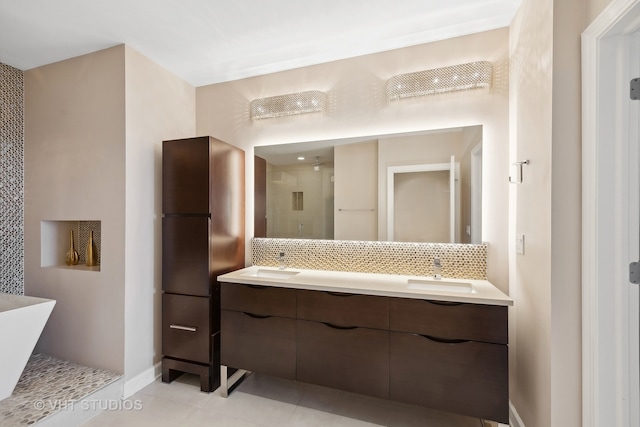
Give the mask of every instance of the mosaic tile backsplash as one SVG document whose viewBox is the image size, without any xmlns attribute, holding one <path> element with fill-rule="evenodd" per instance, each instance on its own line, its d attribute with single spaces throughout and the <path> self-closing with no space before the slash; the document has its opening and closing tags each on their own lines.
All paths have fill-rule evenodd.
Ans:
<svg viewBox="0 0 640 427">
<path fill-rule="evenodd" d="M 20 294 L 24 293 L 24 156 L 24 79 L 23 72 L 7 65 L 0 63 L 0 292 L 5 293 Z"/>
<path fill-rule="evenodd" d="M 429 276 L 433 274 L 432 267 L 434 258 L 441 258 L 443 276 L 464 279 L 486 280 L 487 245 L 429 243 L 385 242 L 301 239 L 255 238 L 252 241 L 252 260 L 254 265 L 277 267 L 279 252 L 285 252 L 285 264 L 290 268 L 408 275 Z"/>
</svg>

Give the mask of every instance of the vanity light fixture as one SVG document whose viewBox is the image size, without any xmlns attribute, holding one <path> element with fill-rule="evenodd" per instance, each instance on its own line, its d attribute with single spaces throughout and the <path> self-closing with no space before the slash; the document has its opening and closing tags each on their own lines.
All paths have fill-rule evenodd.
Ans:
<svg viewBox="0 0 640 427">
<path fill-rule="evenodd" d="M 255 120 L 272 118 L 318 112 L 323 112 L 327 104 L 327 93 L 314 90 L 310 91 L 296 93 L 256 99 L 252 100 L 250 104 L 250 115 L 251 119 Z"/>
<path fill-rule="evenodd" d="M 492 86 L 493 68 L 492 63 L 488 61 L 473 62 L 428 70 L 397 75 L 390 78 L 386 84 L 386 92 L 388 101 L 397 101 L 404 98 L 483 88 L 488 89 Z"/>
</svg>

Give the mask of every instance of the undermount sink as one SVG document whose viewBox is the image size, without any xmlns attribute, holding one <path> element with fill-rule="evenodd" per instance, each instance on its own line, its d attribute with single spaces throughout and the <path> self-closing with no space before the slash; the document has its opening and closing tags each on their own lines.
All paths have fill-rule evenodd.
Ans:
<svg viewBox="0 0 640 427">
<path fill-rule="evenodd" d="M 284 280 L 288 279 L 300 273 L 298 271 L 284 270 L 259 269 L 258 270 L 249 272 L 242 275 L 257 277 L 268 278 L 280 279 Z"/>
<path fill-rule="evenodd" d="M 408 289 L 414 289 L 432 291 L 454 292 L 459 293 L 476 293 L 476 291 L 471 283 L 465 282 L 460 282 L 444 280 L 428 279 L 408 279 Z"/>
</svg>

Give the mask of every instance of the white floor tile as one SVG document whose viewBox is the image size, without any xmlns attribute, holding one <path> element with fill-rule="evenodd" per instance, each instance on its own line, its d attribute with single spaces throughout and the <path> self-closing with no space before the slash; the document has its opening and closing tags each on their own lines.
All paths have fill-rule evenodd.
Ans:
<svg viewBox="0 0 640 427">
<path fill-rule="evenodd" d="M 129 426 L 141 427 L 150 426 L 158 427 L 169 426 L 196 427 L 204 426 L 221 427 L 373 427 L 377 426 L 396 427 L 481 427 L 481 420 L 462 416 L 331 389 L 257 374 L 252 374 L 227 398 L 222 398 L 219 391 L 204 393 L 200 391 L 197 377 L 185 375 L 168 385 L 158 380 L 132 396 L 129 400 L 142 402 L 142 409 L 138 411 L 106 411 L 85 424 L 86 427 Z"/>
<path fill-rule="evenodd" d="M 213 427 L 264 427 L 258 424 L 218 413 L 197 408 L 191 412 L 187 418 L 180 423 L 180 427 L 200 427 L 204 426 Z"/>
<path fill-rule="evenodd" d="M 240 390 L 235 390 L 227 399 L 221 397 L 213 411 L 220 414 L 266 426 L 278 427 L 286 424 L 295 410 L 296 405 L 268 398 L 252 395 Z"/>
<path fill-rule="evenodd" d="M 174 402 L 186 404 L 197 407 L 205 407 L 211 404 L 214 394 L 201 391 L 198 376 L 183 375 L 171 383 L 164 383 L 158 380 L 141 390 L 137 395 L 150 395 L 173 401 Z"/>
<path fill-rule="evenodd" d="M 138 393 L 127 400 L 140 404 L 140 410 L 134 405 L 132 410 L 105 411 L 83 425 L 89 427 L 124 426 L 134 426 L 139 427 L 154 426 L 159 427 L 180 425 L 182 421 L 188 417 L 196 408 L 190 405 L 175 402 L 150 395 L 145 395 Z"/>
<path fill-rule="evenodd" d="M 379 426 L 382 424 L 376 424 L 342 416 L 331 413 L 308 408 L 302 406 L 298 406 L 287 424 L 282 427 L 370 427 Z"/>
</svg>

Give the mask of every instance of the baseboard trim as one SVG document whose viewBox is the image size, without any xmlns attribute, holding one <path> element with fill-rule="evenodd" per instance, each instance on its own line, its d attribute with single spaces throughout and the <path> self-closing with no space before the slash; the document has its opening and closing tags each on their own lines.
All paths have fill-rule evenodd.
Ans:
<svg viewBox="0 0 640 427">
<path fill-rule="evenodd" d="M 510 423 L 511 427 L 525 427 L 525 426 L 516 409 L 512 402 L 509 402 L 509 410 L 510 414 L 509 415 Z"/>
<path fill-rule="evenodd" d="M 127 399 L 131 396 L 155 381 L 157 378 L 161 376 L 161 362 L 158 362 L 153 366 L 144 371 L 133 378 L 129 380 L 125 381 L 123 389 L 123 399 Z"/>
</svg>

